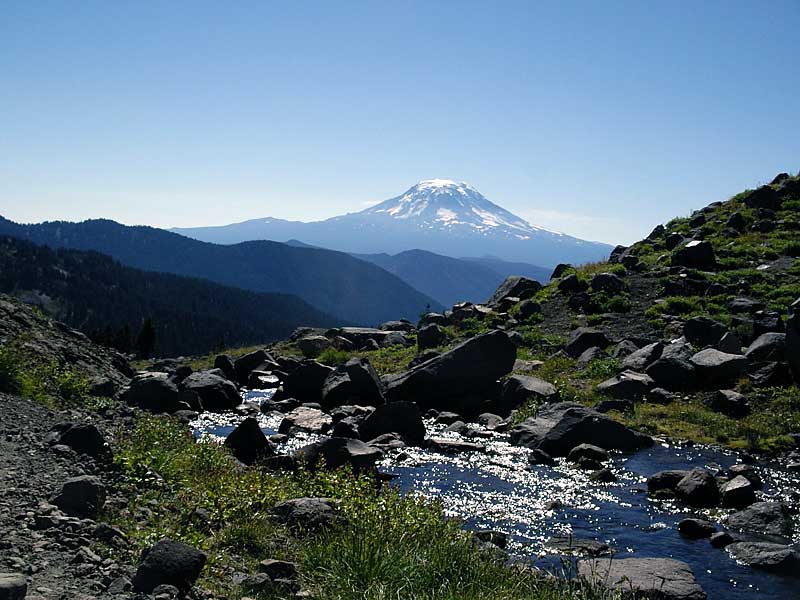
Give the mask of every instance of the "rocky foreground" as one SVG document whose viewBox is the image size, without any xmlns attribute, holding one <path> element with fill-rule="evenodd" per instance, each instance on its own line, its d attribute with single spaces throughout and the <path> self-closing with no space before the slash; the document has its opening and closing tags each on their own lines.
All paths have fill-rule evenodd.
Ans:
<svg viewBox="0 0 800 600">
<path fill-rule="evenodd" d="M 108 398 L 93 407 L 51 411 L 14 395 L 0 395 L 1 457 L 0 536 L 3 552 L 0 598 L 229 597 L 208 587 L 223 578 L 241 594 L 263 597 L 318 597 L 300 563 L 269 556 L 256 567 L 242 560 L 235 569 L 191 543 L 161 536 L 176 526 L 153 527 L 161 509 L 139 505 L 134 495 L 173 484 L 166 472 L 153 472 L 148 457 L 118 459 L 127 437 L 141 435 L 140 415 L 156 413 L 188 424 L 204 413 L 232 413 L 237 425 L 224 442 L 232 473 L 315 474 L 345 468 L 376 483 L 381 479 L 375 464 L 403 448 L 422 447 L 450 453 L 484 452 L 486 432 L 507 431 L 512 444 L 528 449 L 528 463 L 518 468 L 548 468 L 563 457 L 598 486 L 614 480 L 608 453 L 632 453 L 655 443 L 664 430 L 641 415 L 655 414 L 717 424 L 716 441 L 739 450 L 739 461 L 725 472 L 701 467 L 652 473 L 646 484 L 652 501 L 668 499 L 699 512 L 677 525 L 683 536 L 728 553 L 730 560 L 782 577 L 797 577 L 800 564 L 794 506 L 764 497 L 758 461 L 769 458 L 800 469 L 800 427 L 794 429 L 800 409 L 800 294 L 796 236 L 800 198 L 797 178 L 779 176 L 773 183 L 657 229 L 644 242 L 614 251 L 610 262 L 581 269 L 560 265 L 548 287 L 521 277 L 509 278 L 485 304 L 460 303 L 445 313 L 424 315 L 417 324 L 397 320 L 376 328 L 299 329 L 289 341 L 238 356 L 217 355 L 211 365 L 179 359 L 155 361 L 134 375 L 119 356 L 94 347 L 82 335 L 51 323 L 9 299 L 0 302 L 0 335 L 18 351 L 38 354 L 88 373 L 89 396 Z M 585 558 L 577 564 L 577 572 L 594 590 L 603 588 L 662 598 L 706 598 L 689 566 L 673 558 Z M 306 495 L 256 507 L 269 512 L 268 522 L 296 540 L 353 523 L 342 503 L 323 495 Z M 264 436 L 253 405 L 242 405 L 242 390 L 277 388 L 259 411 L 282 417 L 277 435 Z M 504 562 L 504 536 L 484 531 L 473 534 L 475 546 Z M 186 514 L 192 529 L 212 538 L 219 526 L 204 508 Z M 286 453 L 287 439 L 310 433 L 321 436 L 312 443 Z M 429 435 L 425 419 L 460 435 Z M 143 471 L 142 488 L 131 487 L 130 472 Z M 593 592 L 570 590 L 576 598 Z"/>
</svg>

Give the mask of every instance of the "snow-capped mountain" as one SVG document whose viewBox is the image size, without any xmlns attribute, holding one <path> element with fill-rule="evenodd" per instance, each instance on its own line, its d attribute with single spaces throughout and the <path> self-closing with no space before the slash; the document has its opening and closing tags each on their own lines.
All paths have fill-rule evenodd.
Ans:
<svg viewBox="0 0 800 600">
<path fill-rule="evenodd" d="M 176 228 L 171 231 L 205 241 L 226 244 L 262 239 L 281 241 L 296 239 L 308 244 L 355 253 L 367 254 L 384 253 L 394 254 L 415 248 L 452 257 L 480 257 L 485 256 L 549 267 L 559 262 L 583 263 L 607 258 L 612 247 L 605 244 L 582 240 L 533 225 L 489 200 L 469 184 L 446 179 L 431 179 L 419 182 L 402 194 L 361 211 L 314 222 L 289 221 L 267 217 L 224 226 L 197 228 Z"/>
<path fill-rule="evenodd" d="M 402 195 L 385 201 L 360 213 L 367 216 L 384 217 L 405 221 L 407 225 L 427 230 L 436 229 L 446 233 L 459 232 L 469 234 L 479 234 L 485 236 L 504 236 L 524 240 L 546 230 L 531 224 L 490 201 L 468 183 L 444 179 L 423 180 L 411 188 Z"/>
</svg>

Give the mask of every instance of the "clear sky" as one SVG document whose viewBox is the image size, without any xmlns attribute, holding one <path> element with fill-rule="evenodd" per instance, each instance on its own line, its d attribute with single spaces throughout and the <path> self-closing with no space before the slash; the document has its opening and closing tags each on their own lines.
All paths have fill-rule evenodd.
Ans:
<svg viewBox="0 0 800 600">
<path fill-rule="evenodd" d="M 422 178 L 449 178 L 468 181 L 491 200 L 537 224 L 591 239 L 626 243 L 646 235 L 655 224 L 771 179 L 777 172 L 800 170 L 800 1 L 538 2 L 348 2 L 12 1 L 0 3 L 0 214 L 21 221 L 107 217 L 131 224 L 163 226 L 220 224 L 265 216 L 311 220 L 355 211 L 402 192 Z"/>
</svg>

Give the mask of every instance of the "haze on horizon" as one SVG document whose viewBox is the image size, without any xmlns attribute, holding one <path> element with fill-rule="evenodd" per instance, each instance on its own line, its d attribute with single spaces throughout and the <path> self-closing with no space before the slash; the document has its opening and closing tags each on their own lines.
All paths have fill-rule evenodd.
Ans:
<svg viewBox="0 0 800 600">
<path fill-rule="evenodd" d="M 541 226 L 591 240 L 625 244 L 645 236 L 654 225 L 800 167 L 800 84 L 791 69 L 800 54 L 800 4 L 793 0 L 766 3 L 726 2 L 644 4 L 639 2 L 502 3 L 498 8 L 475 2 L 341 3 L 209 3 L 6 2 L 0 13 L 0 215 L 22 222 L 107 217 L 126 223 L 164 227 L 218 225 L 267 216 L 308 221 L 356 211 L 398 195 L 422 179 L 445 178 L 468 182 L 493 202 Z"/>
</svg>

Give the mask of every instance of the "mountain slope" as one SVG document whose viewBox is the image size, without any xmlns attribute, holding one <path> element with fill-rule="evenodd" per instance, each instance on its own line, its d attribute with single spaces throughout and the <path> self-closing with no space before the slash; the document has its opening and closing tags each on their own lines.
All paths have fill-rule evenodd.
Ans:
<svg viewBox="0 0 800 600">
<path fill-rule="evenodd" d="M 503 280 L 510 275 L 527 275 L 514 270 L 515 263 L 504 263 L 498 260 L 491 267 L 466 259 L 457 259 L 421 250 L 410 250 L 395 255 L 383 254 L 356 254 L 358 258 L 369 261 L 396 275 L 417 289 L 434 298 L 447 307 L 464 300 L 487 300 Z"/>
<path fill-rule="evenodd" d="M 448 180 L 437 179 L 420 182 L 402 194 L 360 212 L 343 215 L 322 221 L 305 223 L 271 218 L 259 219 L 218 227 L 178 228 L 173 231 L 206 241 L 227 244 L 256 239 L 284 240 L 294 238 L 303 240 L 307 243 L 362 254 L 387 253 L 392 254 L 415 248 L 449 256 L 492 255 L 508 261 L 518 261 L 550 267 L 559 262 L 585 263 L 606 258 L 612 246 L 582 240 L 535 226 L 490 201 L 469 185 Z"/>
<path fill-rule="evenodd" d="M 127 327 L 134 336 L 144 320 L 151 317 L 155 325 L 158 352 L 168 355 L 207 353 L 217 347 L 262 343 L 288 336 L 298 325 L 334 326 L 336 319 L 319 311 L 295 296 L 269 293 L 258 293 L 219 285 L 203 280 L 168 274 L 149 272 L 123 266 L 109 257 L 92 251 L 55 250 L 12 237 L 2 237 L 0 241 L 0 291 L 37 304 L 52 316 L 89 334 L 107 331 L 115 333 Z"/>
<path fill-rule="evenodd" d="M 434 309 L 441 308 L 436 301 L 422 294 L 395 276 L 374 265 L 340 252 L 310 248 L 298 248 L 275 242 L 258 241 L 226 246 L 205 243 L 151 227 L 130 227 L 106 220 L 93 220 L 80 223 L 53 222 L 31 225 L 22 225 L 0 218 L 0 234 L 10 235 L 48 246 L 97 251 L 110 256 L 126 265 L 146 270 L 204 278 L 225 285 L 261 292 L 277 292 L 297 295 L 314 306 L 344 321 L 363 324 L 374 324 L 400 316 L 416 319 L 428 304 Z"/>
</svg>

